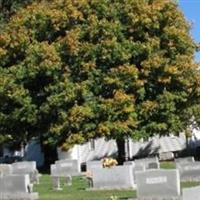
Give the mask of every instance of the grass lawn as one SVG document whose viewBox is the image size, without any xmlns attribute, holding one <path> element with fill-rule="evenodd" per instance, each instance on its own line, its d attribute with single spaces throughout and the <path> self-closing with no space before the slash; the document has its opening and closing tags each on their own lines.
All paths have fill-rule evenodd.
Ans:
<svg viewBox="0 0 200 200">
<path fill-rule="evenodd" d="M 137 196 L 135 191 L 129 191 L 125 190 L 121 191 L 86 191 L 86 187 L 88 189 L 87 182 L 84 178 L 78 177 L 73 178 L 73 181 L 72 186 L 68 186 L 62 185 L 63 190 L 61 191 L 53 191 L 52 188 L 52 184 L 51 177 L 48 175 L 43 175 L 40 180 L 41 180 L 39 185 L 36 185 L 33 190 L 39 193 L 39 200 L 111 200 L 110 196 L 116 196 L 119 198 L 116 200 L 125 200 L 129 198 L 133 198 Z"/>
<path fill-rule="evenodd" d="M 160 168 L 167 169 L 175 169 L 176 168 L 175 163 L 171 161 L 166 161 L 168 162 L 160 162 Z"/>
<path fill-rule="evenodd" d="M 84 178 L 80 177 L 77 177 L 73 178 L 73 181 L 72 186 L 69 186 L 63 185 L 63 180 L 61 181 L 63 190 L 61 191 L 53 191 L 52 188 L 52 181 L 50 176 L 48 175 L 43 175 L 41 178 L 40 184 L 34 187 L 34 191 L 38 192 L 39 194 L 39 200 L 111 200 L 110 196 L 118 196 L 117 200 L 126 200 L 129 198 L 136 198 L 136 193 L 137 192 L 129 190 L 131 191 L 124 190 L 120 191 L 119 190 L 115 191 L 86 191 L 86 188 L 88 188 L 87 182 Z M 162 162 L 161 164 L 161 168 L 170 169 L 175 168 L 175 166 L 173 162 Z M 200 185 L 200 182 L 187 182 L 185 183 L 181 183 L 182 188 L 186 187 L 190 187 Z"/>
</svg>

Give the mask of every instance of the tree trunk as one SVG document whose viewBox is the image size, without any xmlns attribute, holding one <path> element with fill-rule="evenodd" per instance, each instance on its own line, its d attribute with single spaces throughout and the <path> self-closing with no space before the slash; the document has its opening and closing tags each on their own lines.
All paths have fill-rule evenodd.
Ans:
<svg viewBox="0 0 200 200">
<path fill-rule="evenodd" d="M 4 146 L 0 145 L 0 157 L 3 157 L 3 147 Z"/>
<path fill-rule="evenodd" d="M 125 139 L 123 138 L 120 138 L 116 139 L 116 140 L 118 151 L 118 162 L 121 166 L 125 160 L 125 155 L 126 157 L 125 152 Z"/>
<path fill-rule="evenodd" d="M 44 168 L 49 168 L 50 165 L 54 163 L 57 159 L 57 151 L 56 147 L 53 147 L 49 145 L 42 145 L 42 149 L 44 154 Z"/>
</svg>

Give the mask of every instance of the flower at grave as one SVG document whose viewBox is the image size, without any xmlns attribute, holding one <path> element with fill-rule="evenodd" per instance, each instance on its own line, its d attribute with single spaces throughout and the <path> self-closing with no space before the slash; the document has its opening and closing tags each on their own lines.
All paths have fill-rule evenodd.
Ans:
<svg viewBox="0 0 200 200">
<path fill-rule="evenodd" d="M 117 165 L 118 163 L 115 159 L 109 158 L 105 158 L 102 160 L 102 164 L 105 169 L 105 167 L 109 168 Z"/>
</svg>

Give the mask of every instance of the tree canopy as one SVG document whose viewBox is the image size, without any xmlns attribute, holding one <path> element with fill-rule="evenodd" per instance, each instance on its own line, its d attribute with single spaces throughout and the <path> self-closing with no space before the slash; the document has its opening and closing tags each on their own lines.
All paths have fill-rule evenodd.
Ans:
<svg viewBox="0 0 200 200">
<path fill-rule="evenodd" d="M 194 115 L 197 122 L 200 121 L 198 115 L 200 74 L 199 65 L 195 62 L 194 57 L 197 47 L 190 34 L 190 25 L 174 1 L 152 0 L 45 0 L 28 5 L 24 8 L 18 10 L 11 17 L 0 33 L 0 141 L 11 139 L 20 140 L 39 135 L 44 143 L 58 145 L 65 149 L 76 143 L 81 143 L 91 138 L 102 137 L 119 139 L 129 136 L 135 138 L 147 138 L 155 134 L 167 134 L 172 133 L 176 134 L 186 129 Z"/>
<path fill-rule="evenodd" d="M 16 13 L 16 11 L 22 7 L 23 7 L 34 1 L 35 0 L 0 0 L 0 22 L 4 21 L 8 21 L 11 16 Z"/>
</svg>

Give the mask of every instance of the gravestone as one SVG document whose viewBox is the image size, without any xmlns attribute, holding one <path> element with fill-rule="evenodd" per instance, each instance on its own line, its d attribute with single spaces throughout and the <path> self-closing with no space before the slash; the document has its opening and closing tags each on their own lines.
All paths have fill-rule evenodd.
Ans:
<svg viewBox="0 0 200 200">
<path fill-rule="evenodd" d="M 172 160 L 174 159 L 174 155 L 173 152 L 163 152 L 159 154 L 159 160 L 163 161 Z"/>
<path fill-rule="evenodd" d="M 59 160 L 61 161 L 56 161 L 56 164 L 51 165 L 51 170 L 50 168 L 53 184 L 53 189 L 56 190 L 61 190 L 62 188 L 60 186 L 60 178 L 63 177 L 65 178 L 65 181 L 67 185 L 71 185 L 72 183 L 72 176 L 78 176 L 82 175 L 80 171 L 80 166 L 77 160 Z"/>
<path fill-rule="evenodd" d="M 175 199 L 180 197 L 180 179 L 178 170 L 170 170 L 159 169 L 155 170 L 148 170 L 144 172 L 136 172 L 137 192 L 137 196 L 139 200 L 150 200 L 154 199 L 158 200 L 169 199 Z"/>
<path fill-rule="evenodd" d="M 12 174 L 23 174 L 23 175 L 27 174 L 31 177 L 30 178 L 31 183 L 39 183 L 39 178 L 40 176 L 37 170 L 36 166 L 36 162 L 34 161 L 23 161 L 21 162 L 17 162 L 12 164 Z"/>
<path fill-rule="evenodd" d="M 20 162 L 17 162 L 12 164 L 13 172 L 15 174 L 19 174 L 30 173 L 34 171 L 35 169 L 36 171 L 36 162 L 34 161 L 24 161 Z"/>
<path fill-rule="evenodd" d="M 200 181 L 200 162 L 192 162 L 190 163 L 176 163 L 176 168 L 178 169 L 180 173 L 180 177 L 181 181 L 185 182 L 186 181 Z"/>
<path fill-rule="evenodd" d="M 145 164 L 143 163 L 137 163 L 136 165 L 134 161 L 126 161 L 122 164 L 126 166 L 132 166 L 132 170 L 134 179 L 134 182 L 136 182 L 135 173 L 138 171 L 145 171 Z"/>
<path fill-rule="evenodd" d="M 25 200 L 23 199 L 30 200 L 28 199 L 33 200 L 38 199 L 38 193 L 33 193 L 32 190 L 32 184 L 30 184 L 30 180 L 28 175 L 9 175 L 7 176 L 1 176 L 0 179 L 0 195 L 1 199 L 7 200 Z"/>
<path fill-rule="evenodd" d="M 12 166 L 9 164 L 0 164 L 0 175 L 8 175 L 12 174 Z"/>
<path fill-rule="evenodd" d="M 86 164 L 86 168 L 87 172 L 92 172 L 93 169 L 98 168 L 103 168 L 103 166 L 102 161 L 98 160 L 99 161 L 87 161 Z"/>
<path fill-rule="evenodd" d="M 104 189 L 110 190 L 113 189 L 131 189 L 136 188 L 136 186 L 134 182 L 132 167 L 132 166 L 125 165 L 123 166 L 116 166 L 109 168 L 94 168 L 93 171 L 93 178 L 92 176 L 93 182 L 93 190 Z"/>
<path fill-rule="evenodd" d="M 135 164 L 135 162 L 133 161 L 126 161 L 122 164 L 125 165 L 130 165 L 134 166 Z"/>
<path fill-rule="evenodd" d="M 77 176 L 81 175 L 80 168 L 78 163 L 77 160 L 67 160 L 64 162 L 56 162 L 56 164 L 51 165 L 51 176 L 65 177 L 70 175 L 71 176 Z"/>
<path fill-rule="evenodd" d="M 160 168 L 160 164 L 155 162 L 150 162 L 149 164 L 148 162 L 147 169 L 159 169 Z"/>
<path fill-rule="evenodd" d="M 197 187 L 186 188 L 185 187 L 182 191 L 182 200 L 200 200 L 200 186 L 195 186 Z"/>
<path fill-rule="evenodd" d="M 99 160 L 95 160 L 91 161 L 87 161 L 86 164 L 86 176 L 88 183 L 89 187 L 92 188 L 93 186 L 93 170 L 95 170 L 97 168 L 103 168 L 103 161 Z"/>
<path fill-rule="evenodd" d="M 79 164 L 78 160 L 72 159 L 64 159 L 62 160 L 58 160 L 54 163 L 57 164 L 61 164 L 61 166 L 66 167 L 68 167 L 69 172 L 70 171 L 72 170 L 77 172 L 81 172 L 80 162 Z"/>
<path fill-rule="evenodd" d="M 160 164 L 158 159 L 157 157 L 154 157 L 150 158 L 138 159 L 134 160 L 135 164 L 135 166 L 144 164 L 146 170 L 154 168 L 154 169 L 158 169 L 160 168 Z"/>
<path fill-rule="evenodd" d="M 175 161 L 175 163 L 188 163 L 195 162 L 194 156 L 193 158 L 192 156 L 190 157 L 176 158 Z"/>
</svg>

